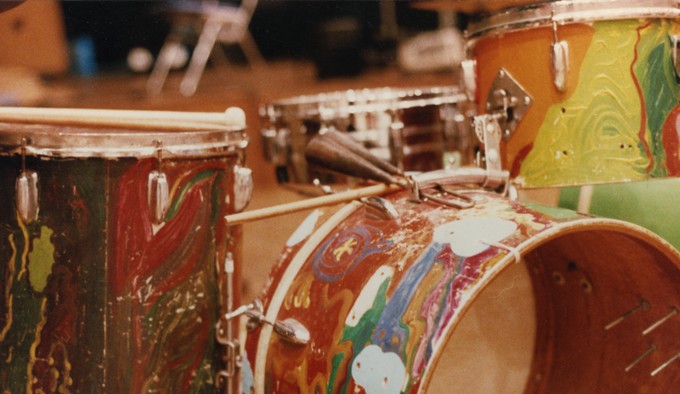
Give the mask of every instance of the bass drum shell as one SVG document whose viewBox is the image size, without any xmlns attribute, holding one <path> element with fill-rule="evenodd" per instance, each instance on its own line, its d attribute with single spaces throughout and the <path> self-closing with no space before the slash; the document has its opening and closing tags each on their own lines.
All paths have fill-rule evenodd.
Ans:
<svg viewBox="0 0 680 394">
<path fill-rule="evenodd" d="M 293 345 L 264 326 L 251 331 L 246 342 L 246 365 L 252 365 L 254 392 L 544 392 L 665 392 L 680 384 L 678 362 L 650 375 L 680 350 L 680 323 L 674 314 L 680 303 L 680 255 L 669 245 L 648 231 L 624 222 L 581 215 L 569 210 L 519 203 L 490 192 L 470 191 L 466 194 L 476 202 L 472 209 L 456 210 L 428 203 L 413 203 L 404 192 L 386 197 L 400 213 L 399 220 L 377 219 L 370 208 L 356 203 L 346 206 L 312 232 L 315 214 L 292 237 L 271 275 L 269 286 L 262 295 L 268 320 L 294 319 L 309 330 L 311 341 L 307 346 Z M 670 314 L 670 318 L 643 336 L 644 331 Z M 626 313 L 630 316 L 617 324 L 610 324 Z M 655 351 L 647 352 L 653 342 Z"/>
<path fill-rule="evenodd" d="M 468 34 L 468 44 L 476 64 L 476 90 L 475 101 L 480 114 L 488 113 L 487 101 L 494 101 L 494 86 L 500 75 L 512 78 L 532 101 L 520 119 L 501 142 L 503 165 L 519 187 L 531 188 L 623 182 L 678 176 L 680 172 L 678 156 L 678 116 L 680 112 L 680 90 L 673 58 L 673 40 L 680 32 L 680 9 L 675 1 L 667 0 L 613 0 L 609 1 L 555 1 L 490 14 L 470 26 Z M 564 87 L 560 90 L 555 83 L 552 49 L 557 39 L 564 51 L 566 69 Z"/>
</svg>

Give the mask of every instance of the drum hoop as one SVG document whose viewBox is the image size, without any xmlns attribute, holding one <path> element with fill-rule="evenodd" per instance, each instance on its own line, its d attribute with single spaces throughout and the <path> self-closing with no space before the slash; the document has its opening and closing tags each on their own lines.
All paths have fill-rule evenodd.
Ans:
<svg viewBox="0 0 680 394">
<path fill-rule="evenodd" d="M 616 219 L 583 216 L 577 220 L 564 223 L 555 223 L 555 226 L 548 229 L 519 244 L 515 248 L 523 257 L 537 248 L 560 237 L 587 229 L 587 231 L 614 231 L 647 243 L 671 259 L 680 259 L 680 253 L 668 242 L 654 233 L 638 225 Z M 427 388 L 438 365 L 443 349 L 451 338 L 462 319 L 469 310 L 471 303 L 466 303 L 451 318 L 448 324 L 444 329 L 444 334 L 432 351 L 432 358 L 424 372 L 419 392 Z M 513 253 L 508 253 L 488 271 L 491 276 L 482 281 L 477 282 L 468 297 L 476 298 L 495 280 L 501 275 L 510 264 L 525 264 L 524 260 L 516 262 Z M 625 230 L 634 230 L 633 234 Z"/>
<path fill-rule="evenodd" d="M 358 90 L 338 91 L 313 95 L 305 95 L 281 100 L 268 105 L 262 108 L 262 114 L 273 119 L 284 118 L 291 116 L 309 119 L 329 120 L 340 119 L 349 115 L 393 110 L 397 111 L 412 108 L 439 105 L 456 104 L 467 100 L 467 96 L 458 89 L 453 87 L 425 87 L 421 88 L 381 88 Z M 354 101 L 353 97 L 359 97 L 369 102 L 347 104 Z M 368 92 L 372 95 L 364 95 Z"/>
<path fill-rule="evenodd" d="M 547 25 L 554 21 L 558 24 L 601 21 L 602 20 L 643 19 L 658 18 L 680 18 L 680 0 L 610 0 L 606 1 L 590 0 L 581 1 L 573 0 L 558 1 L 511 8 L 498 13 L 486 15 L 479 20 L 470 23 L 465 35 L 467 40 L 473 40 L 487 35 L 532 28 Z"/>
<path fill-rule="evenodd" d="M 206 124 L 206 130 L 165 130 L 122 128 L 79 127 L 60 125 L 0 123 L 0 156 L 12 156 L 21 154 L 23 144 L 22 139 L 26 140 L 25 154 L 29 156 L 43 156 L 57 158 L 99 158 L 156 157 L 160 146 L 164 157 L 200 157 L 224 155 L 244 150 L 248 144 L 248 139 L 244 130 L 236 130 L 213 128 Z"/>
</svg>

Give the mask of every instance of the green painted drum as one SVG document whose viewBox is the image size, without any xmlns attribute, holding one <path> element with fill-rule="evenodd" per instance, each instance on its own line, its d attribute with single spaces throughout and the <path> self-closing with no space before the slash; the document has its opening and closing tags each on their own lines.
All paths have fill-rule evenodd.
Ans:
<svg viewBox="0 0 680 394">
<path fill-rule="evenodd" d="M 1 393 L 185 393 L 212 392 L 221 357 L 215 339 L 215 326 L 222 303 L 221 272 L 214 262 L 229 251 L 238 254 L 239 228 L 228 229 L 221 218 L 234 210 L 234 167 L 241 163 L 247 141 L 242 128 L 206 125 L 204 130 L 197 129 L 76 125 L 61 122 L 45 124 L 28 122 L 0 123 L 0 284 L 0 388 Z M 157 217 L 157 201 L 168 201 Z M 168 186 L 165 200 L 162 185 Z"/>
<path fill-rule="evenodd" d="M 488 114 L 487 101 L 493 100 L 495 82 L 501 71 L 520 87 L 530 102 L 522 116 L 503 138 L 501 145 L 503 165 L 519 187 L 544 187 L 622 182 L 680 176 L 680 105 L 675 41 L 680 33 L 678 3 L 670 0 L 609 1 L 564 1 L 548 2 L 493 14 L 473 25 L 469 33 L 471 50 L 476 61 L 476 103 L 480 114 Z"/>
<path fill-rule="evenodd" d="M 680 179 L 660 179 L 651 181 L 566 188 L 560 192 L 560 206 L 579 210 L 600 216 L 623 220 L 640 225 L 659 235 L 680 250 L 680 225 L 677 220 L 680 216 L 680 205 L 677 197 L 680 193 Z"/>
</svg>

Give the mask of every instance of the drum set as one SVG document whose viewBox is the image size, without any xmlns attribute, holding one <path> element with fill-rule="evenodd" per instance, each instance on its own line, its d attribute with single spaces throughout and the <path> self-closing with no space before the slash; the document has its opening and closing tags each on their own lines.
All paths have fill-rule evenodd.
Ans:
<svg viewBox="0 0 680 394">
<path fill-rule="evenodd" d="M 470 23 L 466 36 L 468 49 L 460 86 L 348 90 L 263 103 L 260 112 L 265 153 L 281 185 L 314 196 L 297 203 L 244 212 L 252 192 L 251 171 L 245 167 L 244 153 L 248 143 L 243 112 L 234 107 L 221 114 L 92 110 L 0 109 L 0 191 L 5 202 L 0 213 L 0 382 L 1 392 L 158 392 L 303 393 L 530 392 L 553 393 L 632 392 L 667 393 L 680 388 L 680 252 L 661 236 L 630 222 L 525 201 L 517 196 L 520 190 L 641 183 L 680 176 L 680 3 L 676 0 L 564 0 L 492 10 Z M 241 223 L 300 210 L 313 210 L 286 242 L 258 298 L 245 303 L 239 295 L 243 248 Z M 675 220 L 661 211 L 657 220 Z"/>
</svg>

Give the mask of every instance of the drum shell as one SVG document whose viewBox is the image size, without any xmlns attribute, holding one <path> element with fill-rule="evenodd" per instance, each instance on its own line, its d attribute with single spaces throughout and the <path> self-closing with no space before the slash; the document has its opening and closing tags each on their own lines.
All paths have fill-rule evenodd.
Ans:
<svg viewBox="0 0 680 394">
<path fill-rule="evenodd" d="M 501 142 L 503 167 L 509 170 L 517 185 L 523 187 L 544 187 L 633 181 L 678 175 L 675 123 L 678 111 L 678 86 L 673 61 L 671 38 L 680 31 L 677 6 L 636 8 L 641 1 L 626 2 L 622 1 L 600 2 L 598 9 L 590 12 L 580 9 L 599 2 L 582 2 L 561 1 L 518 10 L 516 14 L 529 15 L 534 10 L 540 10 L 542 18 L 523 23 L 513 23 L 513 9 L 504 12 L 505 22 L 470 35 L 469 46 L 476 64 L 477 86 L 475 102 L 479 113 L 487 113 L 486 104 L 498 73 L 502 69 L 516 81 L 531 98 L 531 104 L 517 126 Z M 556 40 L 567 45 L 568 68 L 564 90 L 560 91 L 553 81 L 551 49 Z M 550 7 L 554 7 L 555 29 L 550 19 Z M 650 1 L 646 3 L 669 3 Z"/>
<path fill-rule="evenodd" d="M 314 95 L 294 97 L 273 102 L 262 106 L 260 112 L 263 127 L 264 155 L 275 166 L 279 182 L 307 191 L 316 178 L 323 184 L 353 184 L 361 181 L 340 174 L 334 173 L 308 162 L 305 158 L 305 147 L 310 139 L 328 129 L 346 132 L 375 155 L 407 171 L 428 171 L 448 167 L 457 167 L 471 164 L 474 159 L 475 140 L 470 127 L 472 105 L 456 87 L 428 87 L 424 88 L 380 88 L 331 92 Z"/>
<path fill-rule="evenodd" d="M 663 341 L 666 353 L 653 355 L 630 374 L 622 370 L 648 347 L 640 332 L 680 300 L 675 282 L 680 279 L 680 257 L 675 250 L 651 233 L 627 223 L 581 216 L 571 211 L 520 204 L 484 193 L 473 195 L 477 207 L 459 212 L 410 202 L 402 195 L 388 198 L 402 214 L 400 223 L 371 220 L 364 207 L 346 207 L 303 242 L 289 243 L 272 274 L 269 288 L 262 294 L 268 319 L 295 318 L 311 331 L 311 343 L 306 347 L 296 347 L 262 327 L 251 333 L 247 345 L 249 364 L 254 366 L 255 390 L 289 392 L 306 391 L 349 392 L 362 386 L 355 374 L 357 362 L 365 350 L 377 345 L 380 354 L 362 359 L 361 365 L 391 379 L 405 375 L 402 390 L 408 392 L 428 391 L 430 380 L 438 374 L 447 374 L 451 366 L 437 364 L 449 342 L 455 340 L 456 328 L 484 289 L 521 256 L 531 279 L 536 316 L 514 316 L 535 321 L 537 328 L 532 362 L 527 367 L 526 386 L 513 388 L 530 392 L 582 392 L 636 388 L 640 390 L 662 391 L 677 384 L 680 374 L 673 368 L 662 378 L 649 380 L 649 372 L 679 349 L 677 320 L 653 335 L 658 346 Z M 488 245 L 478 254 L 464 258 L 466 245 L 442 249 L 432 240 L 434 228 L 451 220 L 467 220 L 468 241 L 488 240 Z M 639 320 L 633 318 L 610 332 L 604 327 L 619 315 L 640 302 L 640 296 L 653 303 L 655 312 Z M 501 240 L 491 235 L 506 219 L 517 224 L 516 232 Z M 394 365 L 396 353 L 406 369 L 389 374 L 379 364 Z M 460 389 L 470 393 L 478 376 L 473 371 L 467 382 L 457 382 Z M 439 264 L 448 259 L 459 262 L 454 274 Z M 513 314 L 519 300 L 508 300 L 506 313 Z M 472 223 L 489 220 L 489 228 L 479 231 Z M 430 260 L 431 266 L 425 269 L 422 262 Z M 399 317 L 386 325 L 393 313 Z"/>
<path fill-rule="evenodd" d="M 223 150 L 210 152 L 199 149 L 180 155 L 168 155 L 159 162 L 152 145 L 143 152 L 135 152 L 136 148 L 119 157 L 99 151 L 96 145 L 90 147 L 90 157 L 80 151 L 77 158 L 37 154 L 0 156 L 0 191 L 4 203 L 0 211 L 0 250 L 2 290 L 0 297 L 0 357 L 2 361 L 0 388 L 8 392 L 53 391 L 131 393 L 155 390 L 166 392 L 213 392 L 216 372 L 222 367 L 221 352 L 215 340 L 215 325 L 225 300 L 221 290 L 224 285 L 223 268 L 214 262 L 230 252 L 240 261 L 241 227 L 227 227 L 222 218 L 233 211 L 234 166 L 243 162 L 241 149 L 228 149 L 225 141 Z M 15 182 L 23 166 L 38 174 L 39 217 L 28 224 L 18 217 L 15 205 Z M 169 187 L 169 208 L 160 223 L 155 222 L 149 202 L 149 174 L 160 170 L 166 175 Z M 125 134 L 147 135 L 150 141 L 170 136 L 161 131 L 107 130 L 109 143 L 125 147 L 130 140 Z M 66 143 L 87 134 L 88 130 L 70 128 L 65 132 L 57 127 L 52 131 Z M 193 140 L 189 132 L 184 142 Z"/>
</svg>

